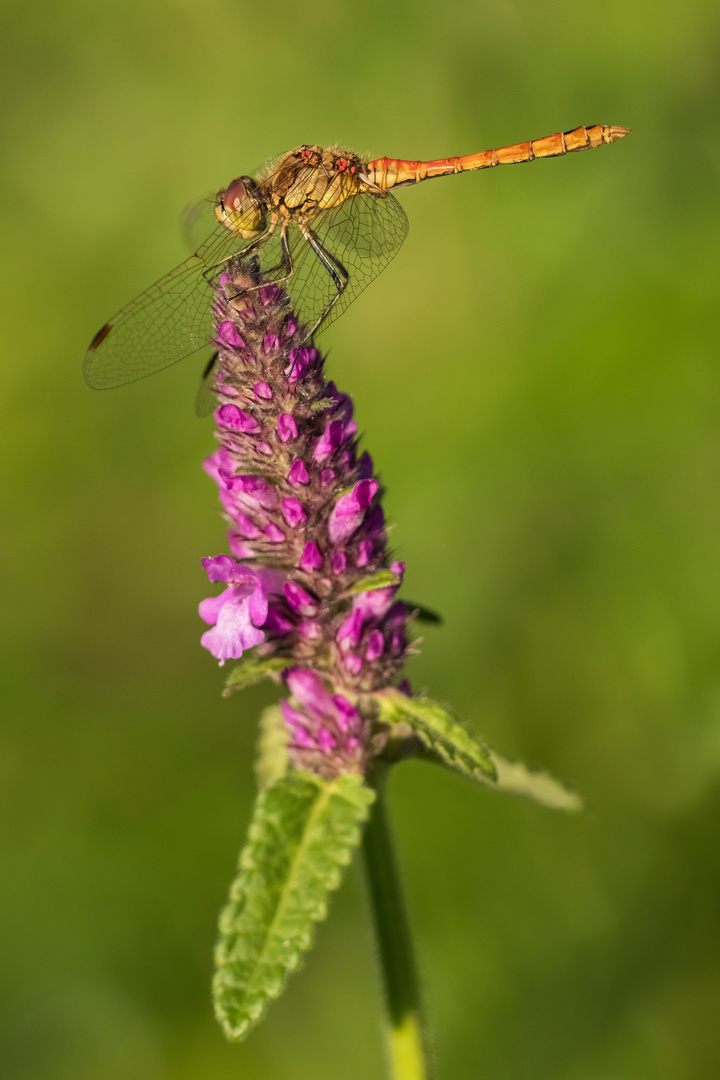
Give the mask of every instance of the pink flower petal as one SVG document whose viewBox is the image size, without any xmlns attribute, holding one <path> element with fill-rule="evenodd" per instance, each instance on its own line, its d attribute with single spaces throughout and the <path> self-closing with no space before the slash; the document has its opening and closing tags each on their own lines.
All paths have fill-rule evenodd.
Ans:
<svg viewBox="0 0 720 1080">
<path fill-rule="evenodd" d="M 283 498 L 281 501 L 281 509 L 285 520 L 289 527 L 295 528 L 307 521 L 307 515 L 300 501 L 294 498 Z"/>
<path fill-rule="evenodd" d="M 222 664 L 229 659 L 239 659 L 245 650 L 253 647 L 263 641 L 265 637 L 264 632 L 252 623 L 252 614 L 261 622 L 267 614 L 267 602 L 253 598 L 253 604 L 245 594 L 239 599 L 235 596 L 227 595 L 237 593 L 235 587 L 226 591 L 225 601 L 219 609 L 216 625 L 201 636 L 201 644 L 211 652 Z"/>
<path fill-rule="evenodd" d="M 308 712 L 313 719 L 334 718 L 335 712 L 331 698 L 322 679 L 314 672 L 308 669 L 300 668 L 294 668 L 286 672 L 286 680 L 292 694 Z"/>
<path fill-rule="evenodd" d="M 298 438 L 298 430 L 296 420 L 289 414 L 283 413 L 278 417 L 277 426 L 279 437 L 282 443 Z"/>
<path fill-rule="evenodd" d="M 347 539 L 355 532 L 362 522 L 378 489 L 377 481 L 368 479 L 358 481 L 349 493 L 340 497 L 333 508 L 328 523 L 328 533 L 332 543 L 339 543 Z"/>
</svg>

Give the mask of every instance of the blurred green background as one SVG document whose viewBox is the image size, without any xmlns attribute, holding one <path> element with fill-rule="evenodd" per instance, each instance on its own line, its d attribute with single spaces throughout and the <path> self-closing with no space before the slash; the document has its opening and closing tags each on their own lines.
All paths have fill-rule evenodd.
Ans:
<svg viewBox="0 0 720 1080">
<path fill-rule="evenodd" d="M 566 1 L 289 2 L 65 0 L 4 6 L 0 20 L 2 439 L 2 886 L 0 892 L 0 1074 L 10 1080 L 360 1080 L 383 1076 L 376 975 L 360 872 L 351 870 L 305 967 L 246 1044 L 226 1046 L 211 1016 L 209 984 L 215 927 L 255 795 L 251 767 L 256 718 L 273 689 L 220 699 L 221 673 L 200 644 L 196 603 L 209 592 L 199 557 L 225 550 L 214 487 L 199 468 L 212 446 L 211 423 L 192 416 L 200 362 L 193 359 L 127 390 L 93 394 L 80 378 L 86 342 L 116 309 L 185 256 L 177 223 L 182 207 L 299 142 L 342 143 L 373 155 L 428 157 L 465 153 L 595 122 L 633 126 L 630 138 L 592 153 L 429 183 L 399 194 L 412 223 L 406 245 L 388 270 L 323 337 L 332 377 L 356 398 L 358 420 L 385 482 L 396 550 L 408 562 L 407 595 L 445 613 L 445 627 L 428 629 L 411 680 L 449 702 L 502 752 L 540 762 L 581 789 L 589 808 L 577 819 L 490 794 L 429 766 L 407 763 L 393 777 L 391 805 L 426 987 L 439 1078 L 474 1080 L 715 1080 L 720 1073 L 720 274 L 720 14 L 711 0 L 573 4 Z"/>
</svg>

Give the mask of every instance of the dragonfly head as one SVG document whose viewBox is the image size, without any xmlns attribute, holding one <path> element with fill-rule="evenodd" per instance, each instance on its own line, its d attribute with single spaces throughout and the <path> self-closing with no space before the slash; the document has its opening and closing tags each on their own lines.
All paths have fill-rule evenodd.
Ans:
<svg viewBox="0 0 720 1080">
<path fill-rule="evenodd" d="M 243 239 L 250 239 L 259 235 L 265 230 L 267 213 L 265 204 L 252 178 L 243 176 L 232 181 L 226 190 L 219 193 L 215 209 L 218 220 Z"/>
</svg>

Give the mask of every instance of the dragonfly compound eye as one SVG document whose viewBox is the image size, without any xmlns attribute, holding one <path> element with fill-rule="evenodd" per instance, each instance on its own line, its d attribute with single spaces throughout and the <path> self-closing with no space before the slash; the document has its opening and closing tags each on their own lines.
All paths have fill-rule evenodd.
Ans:
<svg viewBox="0 0 720 1080">
<path fill-rule="evenodd" d="M 265 229 L 265 206 L 254 190 L 254 186 L 249 177 L 241 177 L 232 181 L 226 190 L 219 195 L 216 210 L 218 218 L 232 231 L 242 238 L 249 238 L 257 235 Z"/>
</svg>

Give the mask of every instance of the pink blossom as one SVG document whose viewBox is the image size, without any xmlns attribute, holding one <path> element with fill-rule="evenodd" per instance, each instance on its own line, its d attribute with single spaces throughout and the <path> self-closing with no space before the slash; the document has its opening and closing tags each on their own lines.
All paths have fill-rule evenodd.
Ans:
<svg viewBox="0 0 720 1080">
<path fill-rule="evenodd" d="M 328 533 L 332 543 L 339 543 L 349 538 L 358 528 L 362 522 L 379 487 L 377 481 L 365 479 L 355 484 L 352 491 L 338 499 L 331 513 L 328 524 Z"/>
<path fill-rule="evenodd" d="M 229 586 L 218 596 L 208 598 L 199 604 L 199 613 L 202 619 L 213 627 L 202 635 L 201 642 L 222 664 L 229 659 L 239 659 L 244 651 L 262 642 L 265 636 L 260 627 L 265 623 L 268 610 L 268 601 L 261 583 L 253 572 L 239 565 L 226 554 L 201 560 L 211 581 L 225 581 Z"/>
</svg>

